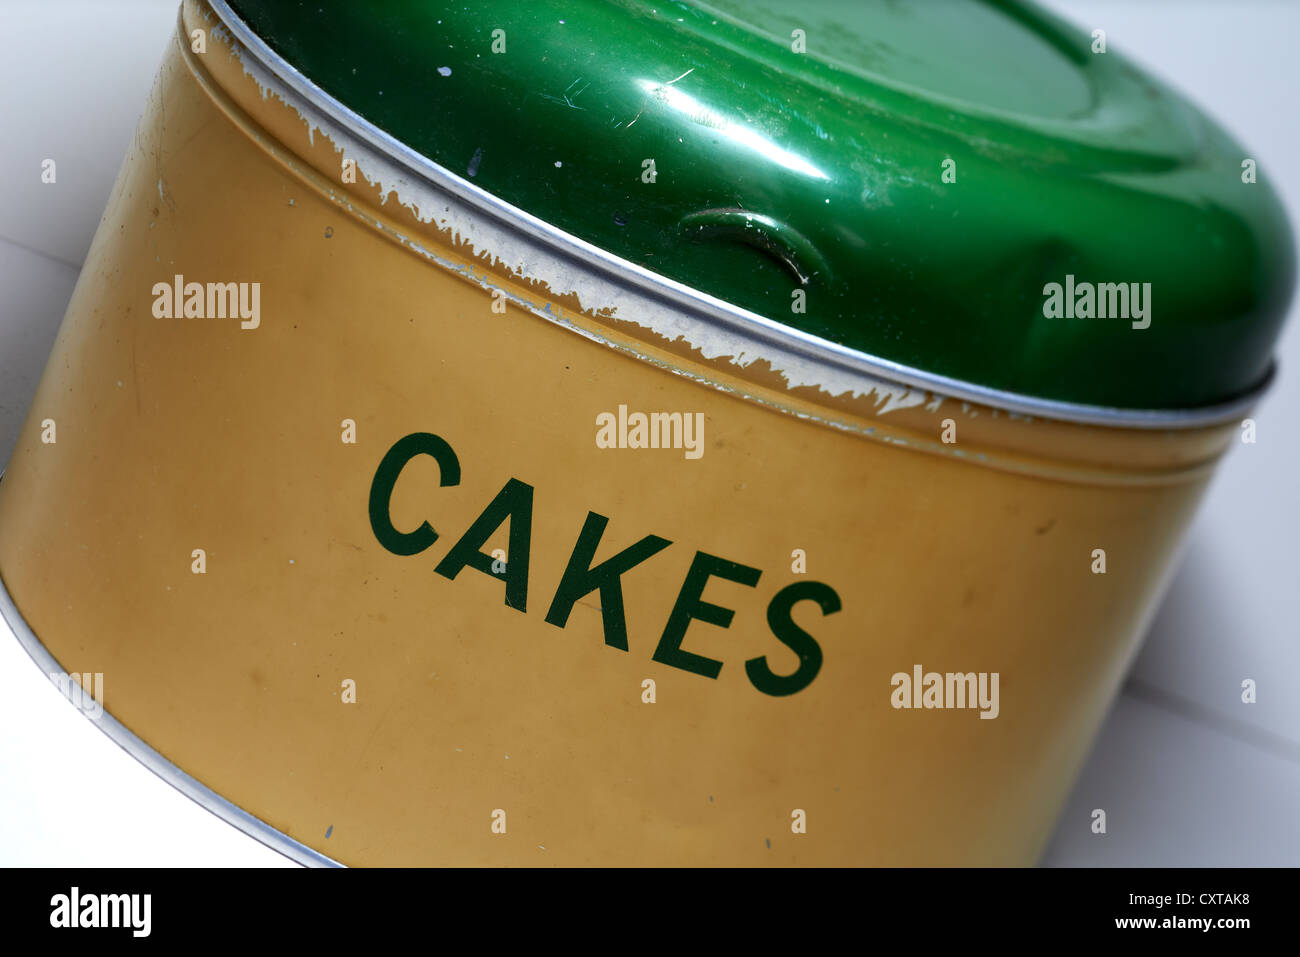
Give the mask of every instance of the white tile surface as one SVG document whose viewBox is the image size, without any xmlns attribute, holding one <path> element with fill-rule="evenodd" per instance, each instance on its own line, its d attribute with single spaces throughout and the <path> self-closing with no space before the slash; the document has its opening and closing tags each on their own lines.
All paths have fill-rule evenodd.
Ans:
<svg viewBox="0 0 1300 957">
<path fill-rule="evenodd" d="M 1242 743 L 1239 739 L 1182 717 L 1134 695 L 1123 695 L 1106 723 L 1084 773 L 1072 793 L 1042 864 L 1049 866 L 1295 866 L 1300 860 L 1300 829 L 1293 824 L 1300 804 L 1300 764 Z M 1093 809 L 1106 810 L 1107 834 L 1091 833 Z"/>
<path fill-rule="evenodd" d="M 39 380 L 78 275 L 78 269 L 0 239 L 0 468 L 7 462 Z"/>
<path fill-rule="evenodd" d="M 1196 525 L 1184 563 L 1156 619 L 1132 672 L 1135 678 L 1202 706 L 1218 718 L 1244 722 L 1300 744 L 1300 585 L 1297 561 L 1289 554 L 1300 540 L 1297 506 L 1287 500 L 1297 493 L 1296 465 L 1265 468 L 1264 461 L 1288 458 L 1286 428 L 1284 411 L 1275 404 L 1258 421 L 1272 433 L 1268 439 L 1235 451 L 1237 460 L 1258 456 L 1260 462 L 1227 467 Z M 1255 680 L 1258 700 L 1253 704 L 1242 703 L 1242 680 Z M 1292 417 L 1300 411 L 1300 406 L 1292 405 Z"/>
<path fill-rule="evenodd" d="M 3 0 L 0 4 L 0 206 L 0 236 L 75 265 L 83 261 L 175 22 L 180 0 Z M 41 163 L 48 158 L 56 160 L 56 184 L 41 183 Z"/>
</svg>

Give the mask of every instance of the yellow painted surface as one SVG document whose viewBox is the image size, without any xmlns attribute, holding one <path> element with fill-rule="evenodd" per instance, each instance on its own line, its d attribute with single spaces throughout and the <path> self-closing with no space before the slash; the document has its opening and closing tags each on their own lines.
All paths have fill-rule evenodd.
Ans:
<svg viewBox="0 0 1300 957">
<path fill-rule="evenodd" d="M 380 208 L 368 182 L 345 188 L 328 178 L 338 156 L 275 98 L 264 100 L 217 42 L 199 59 L 173 45 L 100 228 L 0 492 L 0 574 L 30 626 L 68 672 L 103 672 L 106 709 L 181 769 L 288 835 L 348 864 L 1030 864 L 1036 859 L 1153 609 L 1180 536 L 1230 428 L 1181 433 L 1122 432 L 1015 419 L 951 402 L 876 417 L 864 403 L 821 396 L 693 358 L 681 345 L 637 339 L 635 326 L 552 307 L 626 345 L 625 352 L 588 340 L 513 305 L 499 315 L 486 285 L 432 264 L 393 238 L 409 234 L 521 300 L 545 299 L 391 204 Z M 433 568 L 511 477 L 534 487 L 527 610 L 506 606 L 502 581 L 469 567 L 450 581 Z M 674 543 L 623 577 L 629 651 L 605 646 L 598 593 L 582 598 L 564 629 L 543 620 L 588 511 L 609 517 L 598 562 L 652 533 Z M 825 654 L 816 680 L 793 696 L 769 697 L 750 684 L 743 662 L 764 654 L 776 672 L 794 671 L 795 657 L 769 631 L 765 609 L 780 588 L 807 578 L 832 586 L 844 607 L 825 617 L 809 602 L 794 613 Z M 460 484 L 442 488 L 432 458 L 415 458 L 400 476 L 391 507 L 399 530 L 430 522 L 440 537 L 426 552 L 399 557 L 378 543 L 366 512 L 372 477 L 392 444 L 413 431 L 441 435 L 460 459 Z M 714 680 L 651 660 L 697 550 L 762 570 L 756 587 L 713 578 L 703 599 L 736 611 L 730 628 L 692 621 L 682 647 L 724 663 Z M 704 414 L 704 452 L 597 448 L 595 416 L 619 408 Z M 260 326 L 242 330 L 237 319 L 156 318 L 153 286 L 178 274 L 193 282 L 260 282 Z M 891 707 L 892 674 L 925 671 L 999 673 L 1000 714 Z M 942 420 L 957 421 L 958 443 L 939 441 Z M 341 420 L 356 420 L 357 443 L 341 442 Z M 1107 574 L 1091 573 L 1095 548 L 1106 549 Z M 206 550 L 206 574 L 191 573 L 194 549 Z M 341 703 L 344 679 L 356 681 L 356 704 Z M 807 573 L 792 572 L 793 550 L 807 552 Z M 806 812 L 807 833 L 791 833 L 794 810 Z M 655 704 L 642 703 L 645 678 L 657 682 Z M 57 422 L 57 442 L 41 441 L 45 419 Z M 494 810 L 506 811 L 506 834 L 492 832 Z M 675 375 L 672 364 L 723 388 Z"/>
</svg>

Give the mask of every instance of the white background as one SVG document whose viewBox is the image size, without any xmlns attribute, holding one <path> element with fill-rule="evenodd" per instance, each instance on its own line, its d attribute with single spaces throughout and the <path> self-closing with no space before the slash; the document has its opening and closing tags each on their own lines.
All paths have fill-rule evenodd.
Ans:
<svg viewBox="0 0 1300 957">
<path fill-rule="evenodd" d="M 1232 450 L 1193 528 L 1185 561 L 1061 819 L 1043 863 L 1050 865 L 1300 865 L 1300 589 L 1297 422 L 1300 417 L 1300 330 L 1293 315 L 1279 348 L 1281 379 L 1256 415 L 1259 442 Z M 7 460 L 175 20 L 177 0 L 0 0 L 0 463 Z M 294 865 L 184 798 L 122 752 L 66 701 L 0 624 L 0 865 Z M 1048 3 L 1086 28 L 1105 28 L 1109 44 L 1171 81 L 1233 131 L 1300 223 L 1300 186 L 1297 182 L 1300 5 L 1280 0 L 1193 2 L 1052 0 Z M 49 156 L 58 162 L 57 186 L 40 184 L 40 163 Z M 1090 810 L 1101 807 L 1108 813 L 1108 834 L 1090 833 Z M 1258 681 L 1258 704 L 1240 702 L 1241 680 Z"/>
</svg>

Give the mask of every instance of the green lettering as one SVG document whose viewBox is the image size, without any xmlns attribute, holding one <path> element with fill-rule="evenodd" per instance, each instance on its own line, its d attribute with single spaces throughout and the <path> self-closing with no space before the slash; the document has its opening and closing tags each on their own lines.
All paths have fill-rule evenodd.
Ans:
<svg viewBox="0 0 1300 957">
<path fill-rule="evenodd" d="M 819 645 L 811 635 L 794 623 L 791 614 L 793 606 L 801 601 L 816 600 L 824 616 L 841 611 L 841 600 L 835 591 L 823 583 L 815 581 L 801 581 L 785 587 L 774 596 L 767 609 L 767 621 L 774 635 L 799 656 L 799 666 L 792 674 L 784 676 L 776 675 L 768 666 L 766 657 L 762 656 L 745 661 L 746 673 L 756 689 L 768 695 L 781 696 L 793 694 L 808 686 L 816 676 L 822 664 L 823 656 Z"/>
<path fill-rule="evenodd" d="M 505 604 L 522 612 L 526 610 L 527 586 L 531 532 L 533 488 L 512 477 L 443 559 L 434 570 L 452 581 L 466 565 L 495 578 L 505 578 Z M 491 536 L 507 519 L 511 522 L 505 573 L 498 575 L 492 571 L 493 557 L 480 551 Z"/>
<path fill-rule="evenodd" d="M 440 468 L 440 487 L 457 486 L 460 480 L 460 467 L 457 457 L 447 442 L 440 437 L 430 433 L 413 433 L 398 440 L 381 460 L 372 483 L 369 499 L 369 515 L 372 529 L 380 544 L 394 554 L 408 556 L 424 550 L 434 543 L 439 535 L 426 520 L 414 532 L 400 533 L 392 524 L 390 512 L 391 496 L 399 475 L 407 462 L 418 454 L 432 455 Z"/>
<path fill-rule="evenodd" d="M 653 660 L 693 673 L 716 679 L 722 667 L 722 662 L 682 650 L 681 644 L 690 621 L 694 619 L 728 628 L 734 616 L 734 610 L 715 605 L 701 600 L 702 592 L 710 577 L 719 577 L 752 587 L 756 585 L 761 575 L 760 570 L 698 551 L 693 560 L 663 633 L 653 656 Z"/>
<path fill-rule="evenodd" d="M 625 610 L 620 576 L 672 543 L 668 540 L 651 534 L 598 565 L 591 567 L 591 563 L 608 522 L 607 518 L 594 512 L 589 512 L 569 560 L 545 620 L 556 627 L 564 627 L 577 600 L 599 589 L 605 644 L 623 650 L 628 650 Z"/>
</svg>

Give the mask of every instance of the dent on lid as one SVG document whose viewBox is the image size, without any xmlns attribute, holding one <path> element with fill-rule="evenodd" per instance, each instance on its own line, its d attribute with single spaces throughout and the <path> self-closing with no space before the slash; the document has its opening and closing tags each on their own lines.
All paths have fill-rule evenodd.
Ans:
<svg viewBox="0 0 1300 957">
<path fill-rule="evenodd" d="M 333 97 L 428 158 L 518 207 L 614 254 L 773 320 L 884 359 L 974 384 L 1045 399 L 1126 408 L 1187 408 L 1229 401 L 1264 380 L 1294 279 L 1291 233 L 1263 168 L 1250 175 L 1251 155 L 1193 107 L 1087 32 L 1021 2 L 715 0 L 712 4 L 592 0 L 456 3 L 427 0 L 229 0 L 234 11 L 280 55 Z"/>
</svg>

